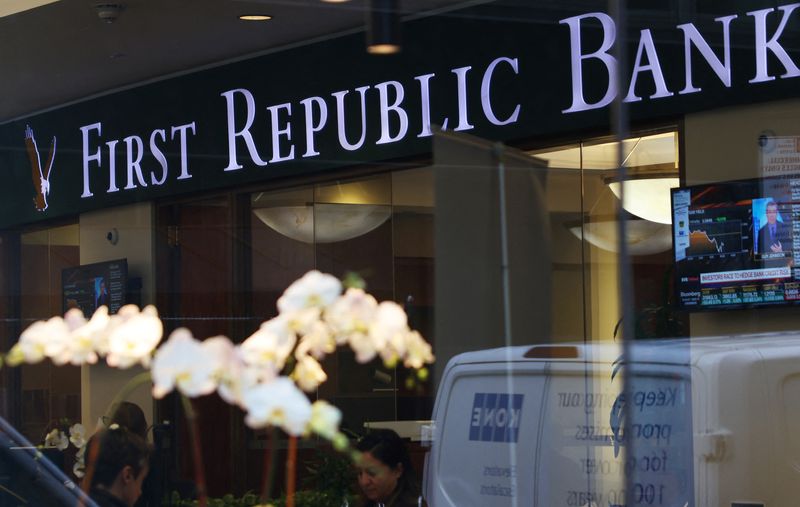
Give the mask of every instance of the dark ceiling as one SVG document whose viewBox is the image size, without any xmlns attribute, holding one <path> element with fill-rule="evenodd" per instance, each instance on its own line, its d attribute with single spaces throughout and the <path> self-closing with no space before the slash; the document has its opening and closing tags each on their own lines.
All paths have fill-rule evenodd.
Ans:
<svg viewBox="0 0 800 507">
<path fill-rule="evenodd" d="M 367 0 L 354 0 L 343 3 L 327 3 L 317 0 L 118 0 L 125 7 L 114 22 L 108 23 L 98 17 L 97 0 L 60 0 L 53 3 L 0 18 L 0 122 L 5 121 L 126 86 L 291 45 L 350 31 L 363 30 Z M 480 3 L 486 0 L 399 0 L 401 14 L 405 16 L 423 13 L 432 10 Z M 264 13 L 274 16 L 267 22 L 249 22 L 238 19 L 239 14 Z"/>
</svg>

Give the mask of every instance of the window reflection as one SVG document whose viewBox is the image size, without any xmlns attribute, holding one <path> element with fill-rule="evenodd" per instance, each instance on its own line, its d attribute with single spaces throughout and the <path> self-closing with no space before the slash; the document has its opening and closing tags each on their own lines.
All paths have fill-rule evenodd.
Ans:
<svg viewBox="0 0 800 507">
<path fill-rule="evenodd" d="M 342 277 L 349 272 L 357 273 L 365 282 L 368 290 L 379 300 L 393 300 L 403 305 L 409 316 L 411 327 L 418 330 L 431 342 L 433 333 L 433 190 L 431 169 L 417 169 L 386 174 L 375 177 L 321 184 L 285 191 L 256 192 L 250 195 L 251 211 L 252 306 L 255 320 L 265 320 L 275 315 L 275 305 L 284 288 L 311 268 Z M 357 363 L 351 351 L 341 350 L 325 359 L 323 364 L 329 380 L 321 385 L 317 394 L 342 409 L 344 416 L 343 427 L 355 433 L 363 433 L 365 423 L 377 424 L 402 419 L 426 419 L 430 417 L 431 393 L 419 386 L 406 387 L 405 380 L 408 374 L 402 367 L 387 369 L 380 360 L 364 365 Z"/>
</svg>

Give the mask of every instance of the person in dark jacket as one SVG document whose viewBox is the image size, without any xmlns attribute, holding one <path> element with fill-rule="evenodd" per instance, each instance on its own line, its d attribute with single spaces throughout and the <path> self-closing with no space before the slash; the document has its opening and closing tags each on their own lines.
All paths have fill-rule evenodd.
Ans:
<svg viewBox="0 0 800 507">
<path fill-rule="evenodd" d="M 758 234 L 758 253 L 765 255 L 785 253 L 791 254 L 793 248 L 792 233 L 791 225 L 778 220 L 778 205 L 775 201 L 771 201 L 766 204 L 765 214 L 768 222 L 760 228 Z"/>
<path fill-rule="evenodd" d="M 141 495 L 143 482 L 148 473 L 149 449 L 147 443 L 138 435 L 116 424 L 111 424 L 108 429 L 102 430 L 93 436 L 88 444 L 89 462 L 87 466 L 87 476 L 90 486 L 89 496 L 101 507 L 133 507 Z"/>
<path fill-rule="evenodd" d="M 364 507 L 421 507 L 426 505 L 422 499 L 414 471 L 405 444 L 395 431 L 387 429 L 380 429 L 369 432 L 357 442 L 356 447 L 360 454 L 357 463 L 358 483 L 362 491 Z"/>
</svg>

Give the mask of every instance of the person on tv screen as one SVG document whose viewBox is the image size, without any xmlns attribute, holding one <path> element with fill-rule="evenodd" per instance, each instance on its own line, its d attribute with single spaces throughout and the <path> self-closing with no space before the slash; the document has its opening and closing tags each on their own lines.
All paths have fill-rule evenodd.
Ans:
<svg viewBox="0 0 800 507">
<path fill-rule="evenodd" d="M 108 292 L 106 288 L 105 281 L 101 279 L 99 283 L 98 291 L 96 301 L 96 307 L 98 308 L 101 306 L 108 306 L 110 301 Z"/>
<path fill-rule="evenodd" d="M 793 247 L 791 226 L 778 220 L 778 206 L 775 201 L 771 201 L 766 204 L 766 213 L 767 223 L 759 229 L 758 238 L 758 253 L 763 255 L 774 253 L 791 252 Z"/>
</svg>

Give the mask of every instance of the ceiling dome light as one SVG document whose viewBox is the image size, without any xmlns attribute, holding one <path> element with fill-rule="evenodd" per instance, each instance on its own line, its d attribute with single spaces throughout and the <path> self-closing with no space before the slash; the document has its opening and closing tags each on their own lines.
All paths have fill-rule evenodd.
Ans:
<svg viewBox="0 0 800 507">
<path fill-rule="evenodd" d="M 626 224 L 626 239 L 628 252 L 632 255 L 651 255 L 669 250 L 672 246 L 671 227 L 667 225 L 645 220 L 628 220 Z M 581 228 L 581 224 L 565 224 L 572 234 L 579 239 L 584 239 L 597 248 L 612 252 L 619 252 L 618 220 L 599 220 L 595 221 L 587 221 Z"/>
<path fill-rule="evenodd" d="M 239 16 L 239 20 L 250 21 L 267 21 L 272 19 L 272 16 L 263 14 L 244 14 Z"/>
<path fill-rule="evenodd" d="M 391 207 L 383 205 L 371 205 L 324 203 L 317 203 L 312 205 L 267 207 L 253 209 L 253 213 L 265 224 L 277 232 L 292 239 L 306 243 L 329 243 L 343 241 L 363 235 L 382 225 L 391 216 Z"/>
<path fill-rule="evenodd" d="M 367 12 L 366 42 L 367 46 L 367 52 L 371 54 L 393 54 L 401 51 L 401 27 L 398 0 L 370 0 L 370 6 Z"/>
<path fill-rule="evenodd" d="M 670 189 L 679 186 L 679 178 L 673 174 L 632 175 L 624 181 L 624 201 L 622 205 L 625 210 L 643 219 L 663 224 L 672 224 L 672 214 L 670 194 Z M 607 184 L 617 198 L 620 199 L 622 189 L 621 180 L 608 180 Z"/>
</svg>

